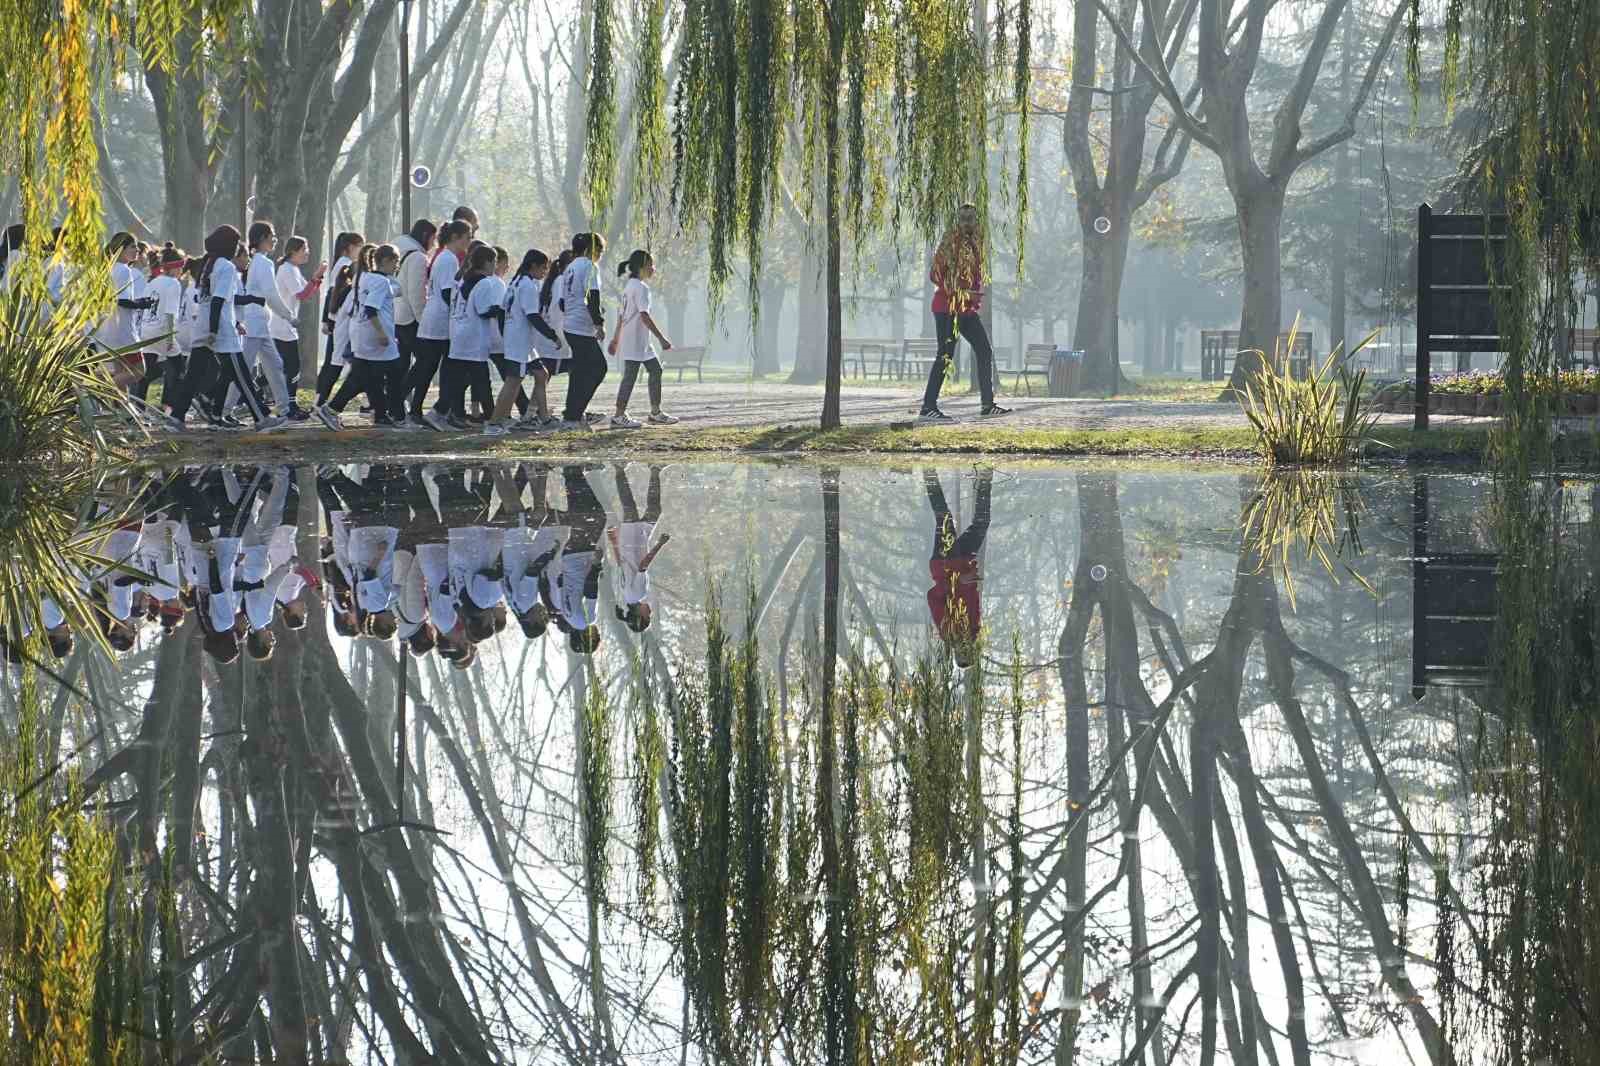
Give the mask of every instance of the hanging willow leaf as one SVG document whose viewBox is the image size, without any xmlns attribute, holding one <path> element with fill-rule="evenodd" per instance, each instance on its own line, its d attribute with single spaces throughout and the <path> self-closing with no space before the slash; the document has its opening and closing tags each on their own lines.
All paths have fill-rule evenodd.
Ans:
<svg viewBox="0 0 1600 1066">
<path fill-rule="evenodd" d="M 638 185 L 645 193 L 635 199 L 648 231 L 662 207 L 660 192 L 666 185 L 666 168 L 671 149 L 665 115 L 666 87 L 663 66 L 665 0 L 643 0 L 641 15 L 641 34 L 635 62 L 634 116 L 636 150 L 638 154 Z"/>
<path fill-rule="evenodd" d="M 589 206 L 592 218 L 602 221 L 610 208 L 615 195 L 616 141 L 615 84 L 613 68 L 613 19 L 612 0 L 592 0 L 593 10 L 589 72 L 585 154 L 586 178 L 590 201 Z"/>
</svg>

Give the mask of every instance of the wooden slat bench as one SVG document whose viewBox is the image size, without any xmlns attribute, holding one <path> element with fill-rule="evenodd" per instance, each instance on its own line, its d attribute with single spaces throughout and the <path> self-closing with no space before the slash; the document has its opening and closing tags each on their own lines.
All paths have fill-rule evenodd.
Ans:
<svg viewBox="0 0 1600 1066">
<path fill-rule="evenodd" d="M 858 377 L 864 378 L 869 374 L 868 356 L 876 356 L 876 368 L 878 377 L 881 381 L 890 369 L 895 366 L 902 341 L 894 338 L 846 337 L 841 340 L 842 358 L 842 369 L 847 370 L 854 365 Z"/>
<path fill-rule="evenodd" d="M 707 348 L 703 345 L 686 345 L 676 347 L 661 353 L 659 357 L 664 370 L 677 370 L 677 381 L 681 383 L 686 370 L 692 369 L 697 374 L 697 382 L 704 380 L 702 370 Z"/>
<path fill-rule="evenodd" d="M 1054 343 L 1031 343 L 1026 346 L 1022 365 L 1015 372 L 1014 387 L 1024 387 L 1028 395 L 1031 395 L 1031 377 L 1036 375 L 1045 379 L 1047 383 L 1051 362 L 1057 349 Z"/>
</svg>

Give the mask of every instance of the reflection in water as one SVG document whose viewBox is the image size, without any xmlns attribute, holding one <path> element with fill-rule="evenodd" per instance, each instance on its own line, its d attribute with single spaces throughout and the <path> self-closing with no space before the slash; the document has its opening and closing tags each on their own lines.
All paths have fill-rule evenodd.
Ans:
<svg viewBox="0 0 1600 1066">
<path fill-rule="evenodd" d="M 1250 477 L 1092 470 L 826 469 L 795 466 L 525 464 L 187 468 L 101 492 L 117 522 L 101 565 L 81 576 L 108 642 L 59 643 L 44 707 L 46 746 L 80 767 L 87 802 L 113 820 L 129 914 L 124 935 L 136 1006 L 120 1021 L 153 1061 L 648 1062 L 1325 1062 L 1493 1058 L 1495 1026 L 1474 998 L 1491 981 L 1507 899 L 1491 872 L 1535 853 L 1482 839 L 1493 804 L 1533 784 L 1474 772 L 1496 689 L 1426 686 L 1411 699 L 1412 477 L 1345 480 L 1333 500 L 1358 500 L 1363 540 L 1350 542 L 1349 508 L 1308 495 L 1317 545 L 1346 545 L 1336 566 L 1261 521 L 1272 500 Z M 1431 477 L 1430 546 L 1477 538 L 1488 488 L 1470 479 Z"/>
</svg>

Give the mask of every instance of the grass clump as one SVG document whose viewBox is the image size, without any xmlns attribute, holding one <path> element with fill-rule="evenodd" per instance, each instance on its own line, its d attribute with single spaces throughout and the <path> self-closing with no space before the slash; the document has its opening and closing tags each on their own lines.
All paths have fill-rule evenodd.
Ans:
<svg viewBox="0 0 1600 1066">
<path fill-rule="evenodd" d="M 1305 377 L 1295 377 L 1287 353 L 1293 351 L 1299 328 L 1298 317 L 1285 345 L 1269 359 L 1263 355 L 1259 372 L 1246 382 L 1244 410 L 1256 438 L 1258 450 L 1269 464 L 1344 465 L 1358 457 L 1371 438 L 1376 415 L 1362 398 L 1365 370 L 1350 371 L 1341 343 L 1320 363 L 1312 359 Z M 1374 331 L 1349 354 L 1353 356 L 1377 337 Z"/>
</svg>

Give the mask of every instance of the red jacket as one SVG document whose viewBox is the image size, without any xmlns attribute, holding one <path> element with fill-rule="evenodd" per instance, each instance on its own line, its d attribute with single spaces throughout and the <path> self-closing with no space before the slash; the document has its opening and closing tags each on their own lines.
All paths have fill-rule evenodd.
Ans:
<svg viewBox="0 0 1600 1066">
<path fill-rule="evenodd" d="M 946 237 L 935 254 L 929 278 L 936 286 L 931 305 L 933 313 L 975 314 L 981 311 L 984 281 L 982 248 L 976 239 L 953 233 Z"/>
<path fill-rule="evenodd" d="M 975 640 L 981 623 L 978 565 L 976 556 L 957 556 L 943 559 L 931 559 L 929 565 L 933 586 L 926 594 L 933 623 L 941 636 L 947 640 Z"/>
</svg>

